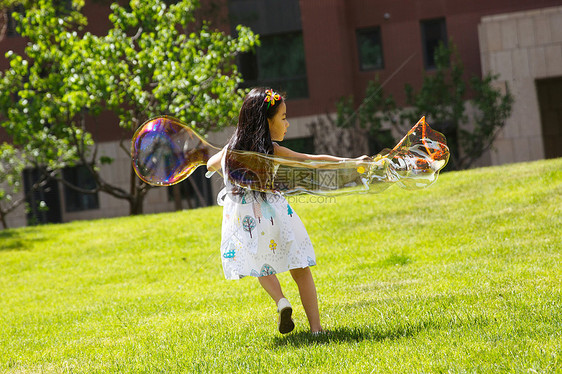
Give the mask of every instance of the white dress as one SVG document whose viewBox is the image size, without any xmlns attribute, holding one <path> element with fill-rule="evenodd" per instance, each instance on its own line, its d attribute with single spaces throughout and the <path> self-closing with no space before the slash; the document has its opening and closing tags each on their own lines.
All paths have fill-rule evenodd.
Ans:
<svg viewBox="0 0 562 374">
<path fill-rule="evenodd" d="M 230 279 L 239 279 L 246 276 L 252 276 L 259 277 L 284 272 L 291 269 L 308 267 L 317 264 L 312 244 L 303 223 L 280 192 L 270 193 L 265 193 L 265 200 L 262 194 L 247 190 L 242 194 L 232 194 L 233 185 L 227 179 L 223 157 L 222 163 L 225 187 L 219 194 L 217 200 L 219 205 L 223 205 L 223 213 L 221 251 L 221 256 L 225 278 Z"/>
</svg>

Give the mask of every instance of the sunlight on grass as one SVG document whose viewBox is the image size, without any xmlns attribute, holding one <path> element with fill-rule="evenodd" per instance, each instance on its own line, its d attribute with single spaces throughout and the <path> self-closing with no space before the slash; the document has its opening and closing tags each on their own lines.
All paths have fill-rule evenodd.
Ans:
<svg viewBox="0 0 562 374">
<path fill-rule="evenodd" d="M 278 277 L 295 308 L 296 332 L 283 336 L 277 333 L 275 306 L 255 280 L 224 281 L 219 255 L 221 207 L 214 207 L 181 212 L 30 227 L 0 232 L 0 285 L 2 294 L 0 326 L 0 371 L 12 373 L 44 372 L 117 373 L 160 372 L 315 372 L 559 372 L 562 365 L 561 262 L 562 234 L 562 159 L 445 173 L 435 185 L 426 190 L 412 192 L 393 188 L 379 195 L 349 195 L 321 204 L 302 198 L 292 206 L 306 225 L 317 252 L 318 266 L 313 267 L 323 322 L 330 334 L 311 337 L 295 284 L 286 273 Z"/>
</svg>

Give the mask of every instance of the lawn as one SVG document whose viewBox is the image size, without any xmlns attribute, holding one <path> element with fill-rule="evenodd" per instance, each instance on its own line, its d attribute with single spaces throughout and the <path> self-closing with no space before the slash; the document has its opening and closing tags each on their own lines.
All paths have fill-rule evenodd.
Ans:
<svg viewBox="0 0 562 374">
<path fill-rule="evenodd" d="M 141 372 L 250 373 L 309 373 L 488 372 L 562 373 L 562 159 L 444 173 L 436 184 L 422 191 L 405 191 L 395 186 L 381 194 L 342 196 L 322 201 L 315 197 L 297 197 L 291 204 L 306 225 L 316 250 L 318 265 L 312 269 L 318 289 L 322 323 L 331 333 L 316 338 L 310 335 L 296 287 L 287 273 L 279 275 L 286 294 L 295 308 L 296 331 L 285 336 L 276 332 L 276 308 L 255 279 L 224 281 L 219 255 L 221 207 L 215 207 L 172 213 L 41 226 L 0 231 L 0 371 L 10 373 L 137 373 Z"/>
</svg>

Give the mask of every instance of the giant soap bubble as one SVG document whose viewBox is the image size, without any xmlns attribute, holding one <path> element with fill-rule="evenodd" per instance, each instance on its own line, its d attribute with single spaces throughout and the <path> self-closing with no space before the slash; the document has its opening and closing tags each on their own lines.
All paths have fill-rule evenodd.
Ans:
<svg viewBox="0 0 562 374">
<path fill-rule="evenodd" d="M 173 117 L 163 116 L 146 121 L 135 133 L 132 140 L 132 148 L 131 152 L 134 170 L 141 180 L 149 184 L 157 186 L 169 186 L 180 182 L 190 176 L 197 167 L 205 165 L 213 150 L 218 151 L 216 147 L 212 146 L 189 127 Z"/>
<path fill-rule="evenodd" d="M 379 193 L 395 183 L 403 188 L 418 189 L 431 185 L 437 178 L 439 171 L 447 164 L 449 153 L 445 138 L 442 134 L 430 128 L 423 116 L 393 149 L 386 149 L 369 160 L 359 162 L 352 160 L 340 162 L 326 161 L 306 161 L 251 152 L 229 150 L 227 156 L 229 160 L 228 180 L 235 185 L 257 191 L 268 192 L 280 191 L 287 195 L 303 193 L 330 195 L 361 192 L 366 193 Z M 206 164 L 211 155 L 221 150 L 210 144 L 192 129 L 177 119 L 166 116 L 152 119 L 144 123 L 133 136 L 131 153 L 134 169 L 140 179 L 149 184 L 159 186 L 169 186 L 180 182 L 191 175 L 196 168 Z"/>
</svg>

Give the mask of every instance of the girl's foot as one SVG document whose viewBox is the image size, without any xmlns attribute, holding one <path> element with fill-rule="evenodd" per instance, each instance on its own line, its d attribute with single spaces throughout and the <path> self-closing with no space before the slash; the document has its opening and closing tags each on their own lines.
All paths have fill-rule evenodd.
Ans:
<svg viewBox="0 0 562 374">
<path fill-rule="evenodd" d="M 316 337 L 325 335 L 329 333 L 329 331 L 327 330 L 321 329 L 323 330 L 313 331 L 311 332 L 312 336 Z"/>
<path fill-rule="evenodd" d="M 279 299 L 278 306 L 279 319 L 278 326 L 279 331 L 282 335 L 293 331 L 294 327 L 294 323 L 291 317 L 292 315 L 292 307 L 290 303 L 286 298 Z"/>
</svg>

